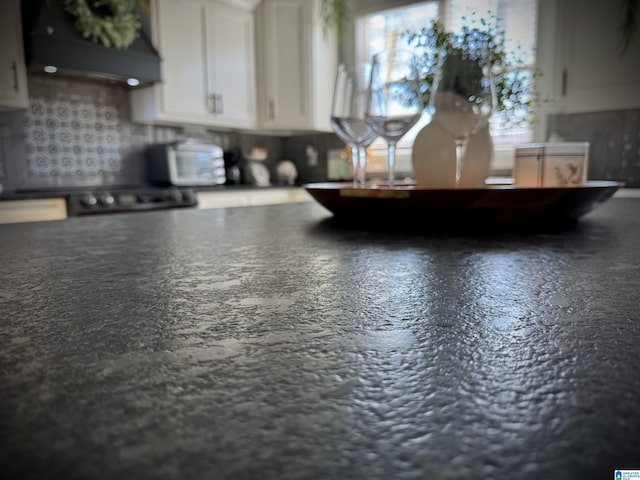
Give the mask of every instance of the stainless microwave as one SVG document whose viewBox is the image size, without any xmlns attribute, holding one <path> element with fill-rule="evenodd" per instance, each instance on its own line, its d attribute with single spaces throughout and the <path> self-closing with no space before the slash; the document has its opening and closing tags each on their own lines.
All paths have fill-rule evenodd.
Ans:
<svg viewBox="0 0 640 480">
<path fill-rule="evenodd" d="M 179 142 L 175 143 L 151 145 L 147 149 L 146 153 L 148 168 L 149 179 L 152 183 L 160 185 L 189 186 L 203 186 L 224 184 L 226 180 L 224 157 L 222 148 L 216 145 L 187 142 Z"/>
</svg>

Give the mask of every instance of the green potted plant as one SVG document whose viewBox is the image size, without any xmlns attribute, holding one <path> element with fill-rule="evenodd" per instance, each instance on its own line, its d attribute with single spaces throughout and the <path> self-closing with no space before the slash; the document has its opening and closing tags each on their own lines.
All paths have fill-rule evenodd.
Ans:
<svg viewBox="0 0 640 480">
<path fill-rule="evenodd" d="M 498 23 L 496 18 L 478 19 L 473 15 L 457 33 L 446 32 L 442 23 L 436 20 L 416 32 L 407 32 L 404 36 L 408 45 L 418 51 L 417 78 L 414 88 L 420 91 L 424 106 L 431 105 L 435 76 L 441 74 L 438 91 L 450 95 L 439 98 L 447 104 L 445 109 L 456 114 L 436 117 L 440 121 L 428 125 L 415 136 L 412 153 L 414 174 L 417 183 L 424 186 L 450 187 L 454 186 L 475 187 L 483 186 L 490 171 L 493 154 L 493 142 L 485 121 L 493 111 L 501 129 L 526 126 L 532 123 L 534 116 L 533 106 L 538 101 L 533 80 L 538 73 L 530 65 L 526 65 L 517 52 L 507 52 L 504 32 L 495 27 Z M 439 138 L 442 134 L 455 143 L 454 163 Z M 491 96 L 487 97 L 486 78 L 482 70 L 491 70 L 495 87 Z M 477 115 L 464 119 L 456 113 L 462 114 L 466 108 L 478 109 Z M 470 103 L 460 103 L 456 98 L 467 99 Z"/>
<path fill-rule="evenodd" d="M 429 105 L 429 98 L 439 60 L 439 51 L 448 50 L 447 62 L 455 62 L 464 65 L 465 78 L 461 81 L 468 88 L 473 88 L 474 82 L 479 82 L 479 73 L 484 65 L 490 66 L 494 73 L 497 102 L 497 109 L 506 127 L 532 123 L 533 119 L 533 107 L 538 99 L 533 80 L 541 73 L 525 65 L 518 53 L 506 51 L 504 32 L 491 27 L 494 22 L 472 18 L 469 25 L 464 26 L 457 34 L 446 32 L 442 23 L 436 19 L 431 25 L 416 32 L 406 32 L 405 36 L 409 44 L 421 50 L 419 66 L 419 88 L 423 97 L 423 105 Z M 453 79 L 447 78 L 447 63 L 443 67 L 443 82 L 453 82 Z"/>
</svg>

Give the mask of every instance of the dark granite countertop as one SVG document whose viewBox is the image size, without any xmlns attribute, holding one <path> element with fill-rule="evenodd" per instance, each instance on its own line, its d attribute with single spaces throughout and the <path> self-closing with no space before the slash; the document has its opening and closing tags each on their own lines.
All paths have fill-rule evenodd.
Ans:
<svg viewBox="0 0 640 480">
<path fill-rule="evenodd" d="M 414 233 L 371 232 L 334 224 L 326 210 L 314 203 L 206 210 L 175 210 L 71 218 L 59 221 L 0 226 L 0 472 L 4 479 L 412 479 L 561 479 L 612 478 L 614 468 L 640 469 L 640 199 L 613 198 L 575 225 L 556 232 Z"/>
</svg>

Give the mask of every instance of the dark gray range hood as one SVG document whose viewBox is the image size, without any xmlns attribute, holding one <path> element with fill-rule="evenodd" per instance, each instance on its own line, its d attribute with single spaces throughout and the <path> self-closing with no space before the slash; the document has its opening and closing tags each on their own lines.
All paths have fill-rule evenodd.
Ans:
<svg viewBox="0 0 640 480">
<path fill-rule="evenodd" d="M 74 25 L 74 18 L 66 12 L 59 0 L 22 0 L 23 29 L 26 63 L 30 71 L 40 70 L 49 65 L 57 67 L 60 73 L 126 82 L 130 78 L 137 78 L 141 85 L 149 85 L 161 81 L 160 56 L 151 43 L 144 28 L 140 29 L 139 35 L 128 49 L 110 48 L 83 38 Z"/>
</svg>

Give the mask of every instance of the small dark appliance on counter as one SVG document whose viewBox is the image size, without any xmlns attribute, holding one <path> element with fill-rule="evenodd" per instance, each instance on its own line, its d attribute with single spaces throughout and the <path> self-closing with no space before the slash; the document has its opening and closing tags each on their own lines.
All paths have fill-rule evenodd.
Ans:
<svg viewBox="0 0 640 480">
<path fill-rule="evenodd" d="M 150 183 L 161 186 L 206 186 L 223 185 L 226 181 L 225 164 L 222 147 L 211 144 L 196 143 L 191 141 L 182 141 L 165 144 L 158 144 L 147 147 L 146 156 Z"/>
<path fill-rule="evenodd" d="M 245 184 L 244 168 L 245 160 L 240 147 L 236 147 L 224 152 L 224 159 L 226 174 L 226 184 L 229 185 Z"/>
</svg>

